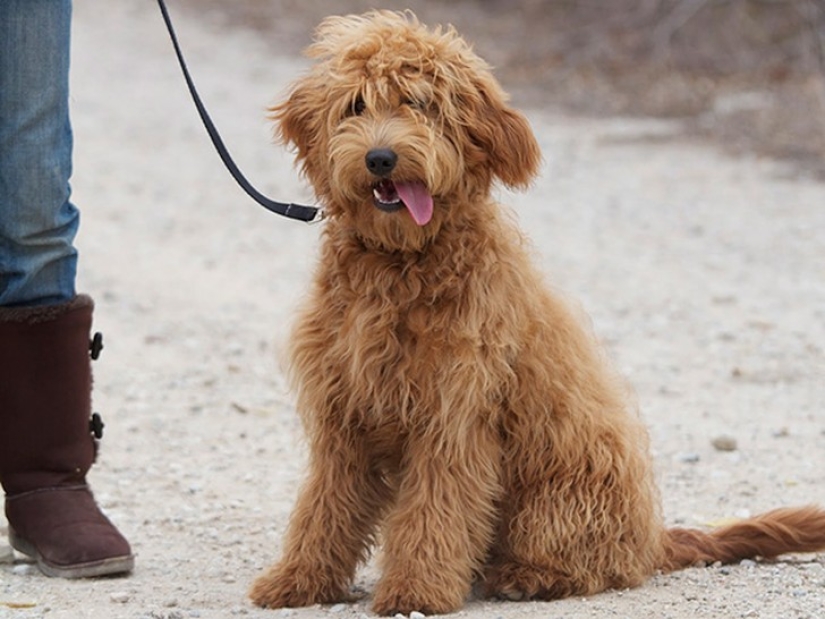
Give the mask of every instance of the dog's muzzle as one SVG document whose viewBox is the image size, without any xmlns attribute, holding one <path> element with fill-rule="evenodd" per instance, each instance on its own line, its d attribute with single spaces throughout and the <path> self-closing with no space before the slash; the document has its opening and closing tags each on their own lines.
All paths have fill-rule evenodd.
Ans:
<svg viewBox="0 0 825 619">
<path fill-rule="evenodd" d="M 424 183 L 417 181 L 406 181 L 394 180 L 389 177 L 395 168 L 398 161 L 398 156 L 393 150 L 386 148 L 378 148 L 368 151 L 365 157 L 365 164 L 370 173 L 379 178 L 372 186 L 373 198 L 374 205 L 380 210 L 387 213 L 396 212 L 405 206 L 418 226 L 425 226 L 433 216 L 433 199 Z"/>
</svg>

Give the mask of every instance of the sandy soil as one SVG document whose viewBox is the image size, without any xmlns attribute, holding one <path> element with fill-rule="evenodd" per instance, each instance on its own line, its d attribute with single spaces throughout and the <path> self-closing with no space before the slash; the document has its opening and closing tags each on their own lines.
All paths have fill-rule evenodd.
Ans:
<svg viewBox="0 0 825 619">
<path fill-rule="evenodd" d="M 281 220 L 248 201 L 221 167 L 189 102 L 153 2 L 123 1 L 76 5 L 73 99 L 76 136 L 75 199 L 83 211 L 80 288 L 97 299 L 96 327 L 106 335 L 106 350 L 95 366 L 95 406 L 108 423 L 100 461 L 90 476 L 99 501 L 132 542 L 138 562 L 129 578 L 74 582 L 45 578 L 22 559 L 0 565 L 0 618 L 119 619 L 362 617 L 369 614 L 368 597 L 377 576 L 370 565 L 359 574 L 357 585 L 367 596 L 363 603 L 268 612 L 253 607 L 244 596 L 254 575 L 275 558 L 303 470 L 306 448 L 278 360 L 291 317 L 311 272 L 320 228 Z M 825 500 L 825 188 L 782 165 L 757 158 L 734 159 L 677 138 L 678 128 L 661 121 L 574 118 L 539 109 L 528 109 L 546 158 L 540 181 L 524 195 L 501 194 L 535 242 L 536 256 L 558 287 L 583 303 L 619 366 L 634 384 L 651 432 L 668 523 L 698 526 L 779 506 Z M 549 603 L 470 602 L 459 616 L 480 617 L 685 619 L 750 617 L 777 619 L 825 617 L 825 554 L 725 567 L 696 568 L 654 579 L 639 589 Z M 294 56 L 278 57 L 256 33 L 223 29 L 188 13 L 176 18 L 198 84 L 241 167 L 267 194 L 294 201 L 312 200 L 283 149 L 272 145 L 263 112 L 305 64 Z M 721 452 L 711 442 L 724 434 L 736 439 L 737 449 Z"/>
</svg>

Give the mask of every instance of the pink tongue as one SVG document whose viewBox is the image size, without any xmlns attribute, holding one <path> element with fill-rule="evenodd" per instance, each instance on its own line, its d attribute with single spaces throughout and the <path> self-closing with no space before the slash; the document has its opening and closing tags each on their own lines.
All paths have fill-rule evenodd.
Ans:
<svg viewBox="0 0 825 619">
<path fill-rule="evenodd" d="M 429 222 L 432 217 L 433 211 L 433 200 L 426 187 L 422 182 L 395 182 L 395 188 L 399 198 L 403 201 L 415 222 L 420 226 L 423 226 Z"/>
</svg>

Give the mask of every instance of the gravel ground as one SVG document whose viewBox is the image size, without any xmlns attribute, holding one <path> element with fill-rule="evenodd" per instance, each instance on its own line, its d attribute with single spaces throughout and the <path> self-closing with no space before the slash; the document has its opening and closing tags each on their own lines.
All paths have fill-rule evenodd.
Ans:
<svg viewBox="0 0 825 619">
<path fill-rule="evenodd" d="M 123 1 L 76 4 L 73 98 L 76 139 L 75 199 L 83 211 L 80 288 L 97 298 L 96 327 L 106 335 L 106 350 L 95 366 L 95 407 L 108 422 L 101 457 L 90 478 L 100 503 L 133 543 L 138 563 L 131 577 L 77 582 L 45 578 L 18 556 L 13 562 L 0 545 L 0 618 L 95 619 L 269 618 L 360 617 L 370 614 L 368 597 L 377 576 L 371 564 L 359 573 L 357 585 L 368 598 L 356 604 L 277 611 L 260 611 L 246 600 L 246 590 L 258 571 L 275 559 L 305 463 L 305 445 L 278 359 L 291 317 L 313 267 L 319 228 L 281 220 L 246 200 L 222 168 L 194 114 L 153 2 Z M 697 527 L 783 505 L 825 501 L 825 187 L 776 162 L 755 158 L 730 159 L 708 147 L 683 141 L 676 126 L 661 121 L 575 118 L 540 109 L 527 109 L 546 157 L 541 179 L 525 194 L 501 193 L 535 243 L 536 257 L 559 287 L 584 305 L 619 366 L 634 384 L 651 433 L 668 522 Z M 473 618 L 707 618 L 822 619 L 825 615 L 825 554 L 723 567 L 697 568 L 653 579 L 641 588 L 549 603 L 470 602 L 458 615 Z M 263 112 L 305 65 L 300 57 L 276 56 L 261 37 L 184 13 L 176 21 L 196 79 L 239 164 L 266 194 L 294 201 L 312 201 L 283 149 L 272 145 Z"/>
</svg>

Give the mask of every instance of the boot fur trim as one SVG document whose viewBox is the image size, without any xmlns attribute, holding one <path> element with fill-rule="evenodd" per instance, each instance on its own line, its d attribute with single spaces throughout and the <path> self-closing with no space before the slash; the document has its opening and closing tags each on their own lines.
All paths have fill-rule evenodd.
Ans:
<svg viewBox="0 0 825 619">
<path fill-rule="evenodd" d="M 75 298 L 68 302 L 56 305 L 0 307 L 0 322 L 7 322 L 32 324 L 36 324 L 57 319 L 67 313 L 80 308 L 90 307 L 93 308 L 95 304 L 90 296 L 83 294 L 78 294 Z"/>
</svg>

